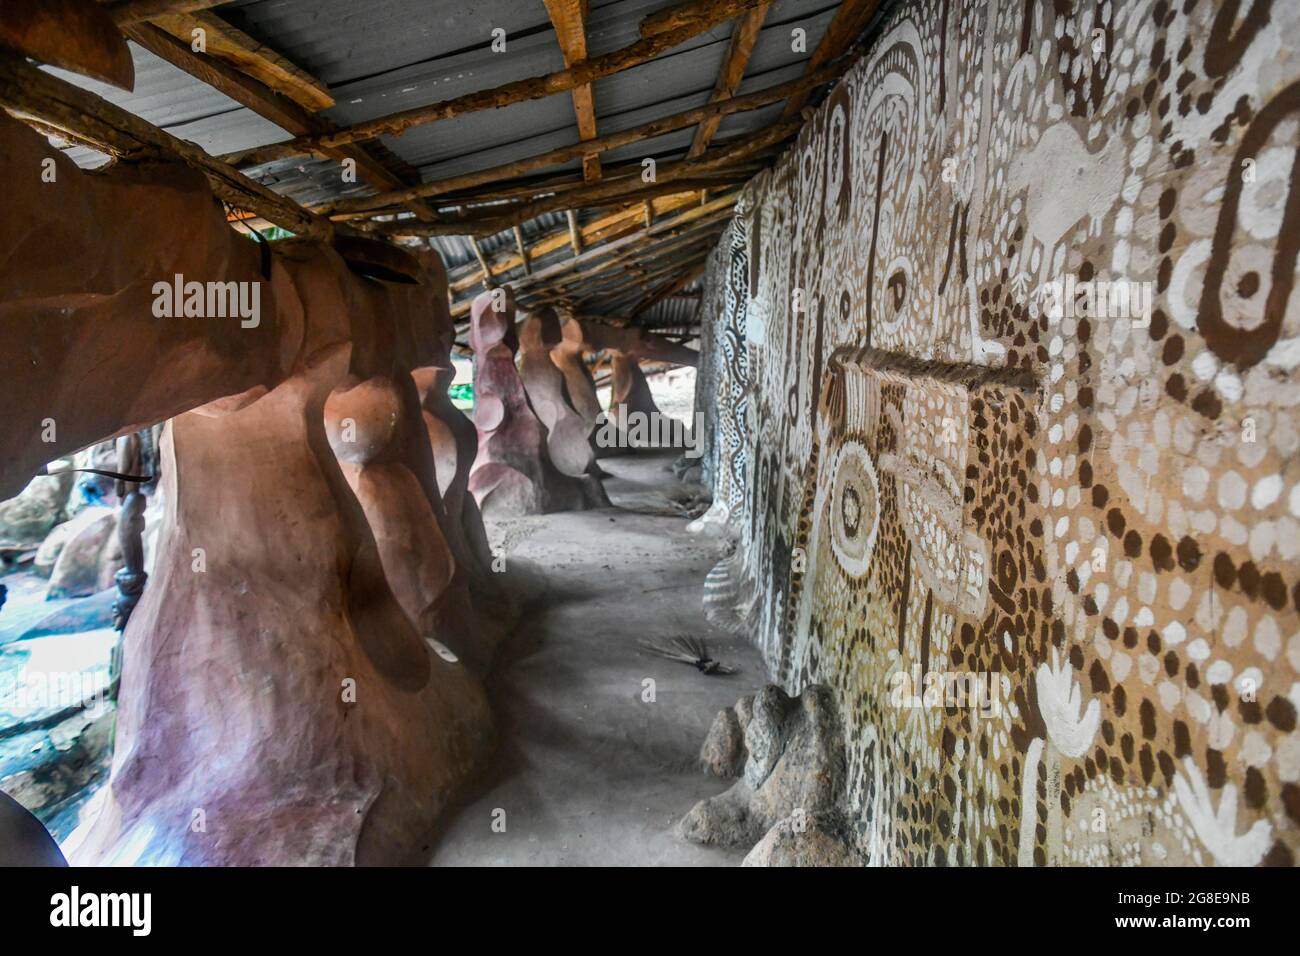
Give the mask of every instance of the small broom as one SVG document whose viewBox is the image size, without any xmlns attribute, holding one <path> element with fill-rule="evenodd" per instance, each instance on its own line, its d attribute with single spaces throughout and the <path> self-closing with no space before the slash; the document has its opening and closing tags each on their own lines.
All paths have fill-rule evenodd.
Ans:
<svg viewBox="0 0 1300 956">
<path fill-rule="evenodd" d="M 657 656 L 689 664 L 697 668 L 700 672 L 710 675 L 728 675 L 737 673 L 737 669 L 723 664 L 709 656 L 707 645 L 704 640 L 683 635 L 679 635 L 660 642 L 640 642 L 639 646 Z"/>
</svg>

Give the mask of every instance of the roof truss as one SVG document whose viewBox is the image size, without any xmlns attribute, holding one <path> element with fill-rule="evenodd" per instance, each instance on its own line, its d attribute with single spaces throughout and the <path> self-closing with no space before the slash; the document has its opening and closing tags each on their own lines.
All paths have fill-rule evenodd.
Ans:
<svg viewBox="0 0 1300 956">
<path fill-rule="evenodd" d="M 174 157 L 204 172 L 218 196 L 235 207 L 231 220 L 270 222 L 296 233 L 324 237 L 343 232 L 409 241 L 432 236 L 466 236 L 474 258 L 449 270 L 453 316 L 462 320 L 477 289 L 509 282 L 524 306 L 556 301 L 583 313 L 640 321 L 659 303 L 682 296 L 699 277 L 711 246 L 725 227 L 742 183 L 765 165 L 798 132 L 802 107 L 817 89 L 837 79 L 853 60 L 854 46 L 881 0 L 843 0 L 799 77 L 740 96 L 739 91 L 773 5 L 772 0 L 688 0 L 645 18 L 634 43 L 593 57 L 588 50 L 589 0 L 543 0 L 565 68 L 339 127 L 320 114 L 335 104 L 331 90 L 313 74 L 221 15 L 221 0 L 96 0 L 126 37 L 284 130 L 289 139 L 217 157 L 78 87 L 7 54 L 0 54 L 0 106 L 43 130 L 125 161 L 162 156 Z M 572 145 L 429 182 L 378 141 L 429 124 L 547 96 L 571 99 L 576 137 Z M 729 24 L 730 38 L 707 103 L 612 133 L 597 129 L 595 83 L 652 61 L 698 36 Z M 336 199 L 309 209 L 257 181 L 262 165 L 292 157 L 324 157 L 352 170 L 371 194 Z M 608 162 L 602 154 L 693 127 L 689 149 L 662 158 L 648 179 L 637 161 Z M 783 117 L 765 128 L 725 142 L 715 138 L 725 117 L 785 102 Z M 539 233 L 535 217 L 562 212 L 565 224 Z M 191 44 L 198 30 L 206 43 L 201 50 Z"/>
</svg>

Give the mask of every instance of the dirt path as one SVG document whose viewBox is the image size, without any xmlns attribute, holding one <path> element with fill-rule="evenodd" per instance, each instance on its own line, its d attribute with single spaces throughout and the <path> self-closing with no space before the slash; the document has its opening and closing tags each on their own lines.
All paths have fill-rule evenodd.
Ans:
<svg viewBox="0 0 1300 956">
<path fill-rule="evenodd" d="M 601 465 L 617 477 L 605 483 L 618 508 L 524 519 L 488 530 L 493 541 L 513 540 L 508 560 L 526 564 L 539 581 L 540 597 L 503 654 L 489 684 L 501 740 L 477 797 L 453 815 L 432 852 L 431 865 L 736 865 L 744 853 L 688 845 L 673 833 L 673 825 L 698 800 L 726 789 L 728 782 L 704 775 L 696 765 L 698 749 L 716 712 L 764 683 L 758 655 L 752 648 L 707 626 L 700 610 L 702 581 L 719 554 L 717 543 L 685 533 L 686 519 L 644 512 L 667 508 L 675 483 L 666 457 L 603 460 Z M 736 676 L 710 678 L 683 664 L 662 660 L 637 648 L 639 640 L 687 632 L 706 637 L 715 656 L 742 669 Z M 643 702 L 643 679 L 655 680 L 655 702 Z M 494 811 L 504 811 L 505 832 L 493 832 Z"/>
</svg>

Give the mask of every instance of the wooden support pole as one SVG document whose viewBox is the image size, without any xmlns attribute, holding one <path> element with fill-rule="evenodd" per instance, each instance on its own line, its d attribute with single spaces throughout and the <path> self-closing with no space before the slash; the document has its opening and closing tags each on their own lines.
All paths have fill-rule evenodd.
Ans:
<svg viewBox="0 0 1300 956">
<path fill-rule="evenodd" d="M 513 227 L 513 232 L 516 244 L 523 267 L 525 275 L 532 275 L 532 268 L 528 253 L 524 241 L 522 230 L 518 224 Z"/>
<path fill-rule="evenodd" d="M 574 254 L 577 255 L 582 252 L 582 243 L 581 234 L 578 228 L 575 210 L 569 208 L 566 212 L 570 241 Z"/>
<path fill-rule="evenodd" d="M 473 250 L 482 270 L 482 283 L 486 291 L 492 289 L 495 285 L 490 267 L 484 255 L 477 238 L 471 236 L 470 240 Z"/>
</svg>

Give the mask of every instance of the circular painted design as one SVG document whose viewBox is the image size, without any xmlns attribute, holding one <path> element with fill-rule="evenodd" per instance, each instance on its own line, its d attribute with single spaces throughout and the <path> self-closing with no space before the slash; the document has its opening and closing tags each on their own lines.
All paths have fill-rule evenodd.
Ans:
<svg viewBox="0 0 1300 956">
<path fill-rule="evenodd" d="M 831 543 L 836 559 L 847 576 L 859 579 L 868 570 L 875 544 L 879 517 L 879 491 L 875 469 L 865 447 L 860 442 L 849 440 L 837 450 L 833 471 L 829 516 L 831 525 Z"/>
</svg>

